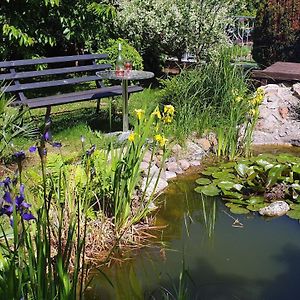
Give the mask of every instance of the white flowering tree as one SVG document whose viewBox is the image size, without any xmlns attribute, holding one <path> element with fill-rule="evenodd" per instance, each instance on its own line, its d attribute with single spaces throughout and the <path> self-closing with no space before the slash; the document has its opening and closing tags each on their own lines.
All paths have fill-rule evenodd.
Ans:
<svg viewBox="0 0 300 300">
<path fill-rule="evenodd" d="M 197 60 L 206 58 L 214 53 L 220 46 L 226 42 L 226 38 L 225 29 L 230 21 L 230 11 L 235 0 L 230 2 L 227 0 L 120 0 L 117 21 L 119 27 L 125 38 L 131 41 L 142 53 L 147 49 L 156 47 L 163 53 L 181 58 L 183 53 L 188 50 L 196 55 Z"/>
</svg>

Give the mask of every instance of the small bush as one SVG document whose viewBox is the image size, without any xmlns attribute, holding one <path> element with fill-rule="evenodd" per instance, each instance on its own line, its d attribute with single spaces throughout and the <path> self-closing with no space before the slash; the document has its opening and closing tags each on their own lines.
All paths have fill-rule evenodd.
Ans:
<svg viewBox="0 0 300 300">
<path fill-rule="evenodd" d="M 132 62 L 133 66 L 133 69 L 142 70 L 143 68 L 143 60 L 141 56 L 135 48 L 129 44 L 126 40 L 120 38 L 115 40 L 113 39 L 109 39 L 107 48 L 100 48 L 97 53 L 103 53 L 108 54 L 108 58 L 105 62 L 110 64 L 114 67 L 118 54 L 118 44 L 121 43 L 122 45 L 122 56 L 124 60 L 128 60 Z"/>
</svg>

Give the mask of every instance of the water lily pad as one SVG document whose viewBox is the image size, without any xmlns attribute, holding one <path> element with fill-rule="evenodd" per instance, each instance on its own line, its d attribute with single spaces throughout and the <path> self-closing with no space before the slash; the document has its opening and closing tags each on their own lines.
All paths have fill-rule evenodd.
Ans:
<svg viewBox="0 0 300 300">
<path fill-rule="evenodd" d="M 218 183 L 218 187 L 222 189 L 222 190 L 226 189 L 224 190 L 229 190 L 233 188 L 235 184 L 234 182 L 228 181 L 221 181 Z"/>
<path fill-rule="evenodd" d="M 223 192 L 226 197 L 229 198 L 239 199 L 241 200 L 243 199 L 243 195 L 241 193 L 228 191 L 226 190 L 223 191 Z"/>
<path fill-rule="evenodd" d="M 246 164 L 240 163 L 235 167 L 235 168 L 238 174 L 242 177 L 244 177 L 246 175 L 249 168 Z"/>
<path fill-rule="evenodd" d="M 244 186 L 241 184 L 235 183 L 237 184 L 234 184 L 233 188 L 238 191 L 240 192 L 243 188 Z"/>
<path fill-rule="evenodd" d="M 300 210 L 291 210 L 287 212 L 287 214 L 290 218 L 300 220 Z"/>
<path fill-rule="evenodd" d="M 247 209 L 251 211 L 259 211 L 259 209 L 260 209 L 266 206 L 267 205 L 263 203 L 259 203 L 259 204 L 250 205 L 246 206 Z"/>
<path fill-rule="evenodd" d="M 275 184 L 279 179 L 279 176 L 280 178 L 283 171 L 286 167 L 283 165 L 278 164 L 276 165 L 270 169 L 268 173 L 267 186 L 271 186 Z"/>
<path fill-rule="evenodd" d="M 260 166 L 264 168 L 265 172 L 266 171 L 273 167 L 275 165 L 266 160 L 261 158 L 260 158 L 256 160 L 255 163 Z"/>
<path fill-rule="evenodd" d="M 249 213 L 249 210 L 245 208 L 238 206 L 232 206 L 230 209 L 231 212 L 235 214 L 245 214 Z"/>
<path fill-rule="evenodd" d="M 286 153 L 285 153 L 278 155 L 276 158 L 276 160 L 280 163 L 296 163 L 298 161 L 297 157 L 294 156 Z"/>
<path fill-rule="evenodd" d="M 254 196 L 250 197 L 247 201 L 247 203 L 249 203 L 251 205 L 259 204 L 260 203 L 264 203 L 264 199 L 265 200 L 263 196 Z"/>
<path fill-rule="evenodd" d="M 207 185 L 211 183 L 211 180 L 207 178 L 200 178 L 196 180 L 196 183 L 200 185 Z"/>
<path fill-rule="evenodd" d="M 244 200 L 239 199 L 235 198 L 229 198 L 223 197 L 222 200 L 235 204 L 244 205 L 246 204 Z"/>
<path fill-rule="evenodd" d="M 235 167 L 236 163 L 237 162 L 228 162 L 220 164 L 220 166 L 223 170 L 223 168 L 227 169 L 231 169 L 231 168 Z"/>
<path fill-rule="evenodd" d="M 291 209 L 296 210 L 300 210 L 300 204 L 291 204 L 290 207 Z"/>
<path fill-rule="evenodd" d="M 220 168 L 218 167 L 209 167 L 205 169 L 206 170 L 201 171 L 201 174 L 208 176 L 211 176 L 212 174 L 212 173 L 220 171 Z"/>
<path fill-rule="evenodd" d="M 225 206 L 229 208 L 233 207 L 240 206 L 240 205 L 232 203 L 233 202 L 228 202 L 224 204 L 226 205 Z"/>
<path fill-rule="evenodd" d="M 236 177 L 231 173 L 223 171 L 224 172 L 220 171 L 218 172 L 216 172 L 212 173 L 212 176 L 217 179 L 227 180 L 228 179 L 232 179 Z"/>
<path fill-rule="evenodd" d="M 195 188 L 195 191 L 199 193 L 202 193 L 208 196 L 216 196 L 220 194 L 220 189 L 215 186 L 216 185 L 211 184 L 210 185 L 204 186 L 202 186 Z"/>
<path fill-rule="evenodd" d="M 292 171 L 298 174 L 300 174 L 300 165 L 297 164 L 297 165 L 292 166 Z"/>
</svg>

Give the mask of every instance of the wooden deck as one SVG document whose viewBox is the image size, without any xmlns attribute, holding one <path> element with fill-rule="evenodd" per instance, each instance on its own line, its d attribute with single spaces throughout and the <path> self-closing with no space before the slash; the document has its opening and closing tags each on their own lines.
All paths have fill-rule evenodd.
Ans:
<svg viewBox="0 0 300 300">
<path fill-rule="evenodd" d="M 259 79 L 264 83 L 270 82 L 287 81 L 300 81 L 300 63 L 282 62 L 277 62 L 263 70 L 256 70 L 252 71 L 252 78 Z"/>
</svg>

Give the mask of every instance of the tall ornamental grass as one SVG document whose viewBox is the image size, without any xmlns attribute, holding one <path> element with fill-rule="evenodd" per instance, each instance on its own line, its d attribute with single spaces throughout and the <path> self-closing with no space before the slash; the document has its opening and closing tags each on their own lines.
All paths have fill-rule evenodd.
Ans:
<svg viewBox="0 0 300 300">
<path fill-rule="evenodd" d="M 240 143 L 241 137 L 241 126 L 247 129 L 242 133 L 247 139 L 251 141 L 252 137 L 247 131 L 252 127 L 247 123 L 253 122 L 253 117 L 249 118 L 249 112 L 252 108 L 251 103 L 249 101 L 251 92 L 248 86 L 248 81 L 247 76 L 240 67 L 234 65 L 231 61 L 232 56 L 231 49 L 224 49 L 216 59 L 201 65 L 198 65 L 193 68 L 185 69 L 177 76 L 167 80 L 163 81 L 164 87 L 162 102 L 173 104 L 177 112 L 174 122 L 173 130 L 178 138 L 185 138 L 191 133 L 197 131 L 200 135 L 209 130 L 214 131 L 217 135 L 218 145 L 217 154 L 231 158 L 244 151 L 244 146 Z M 251 144 L 247 141 L 246 145 Z"/>
</svg>

